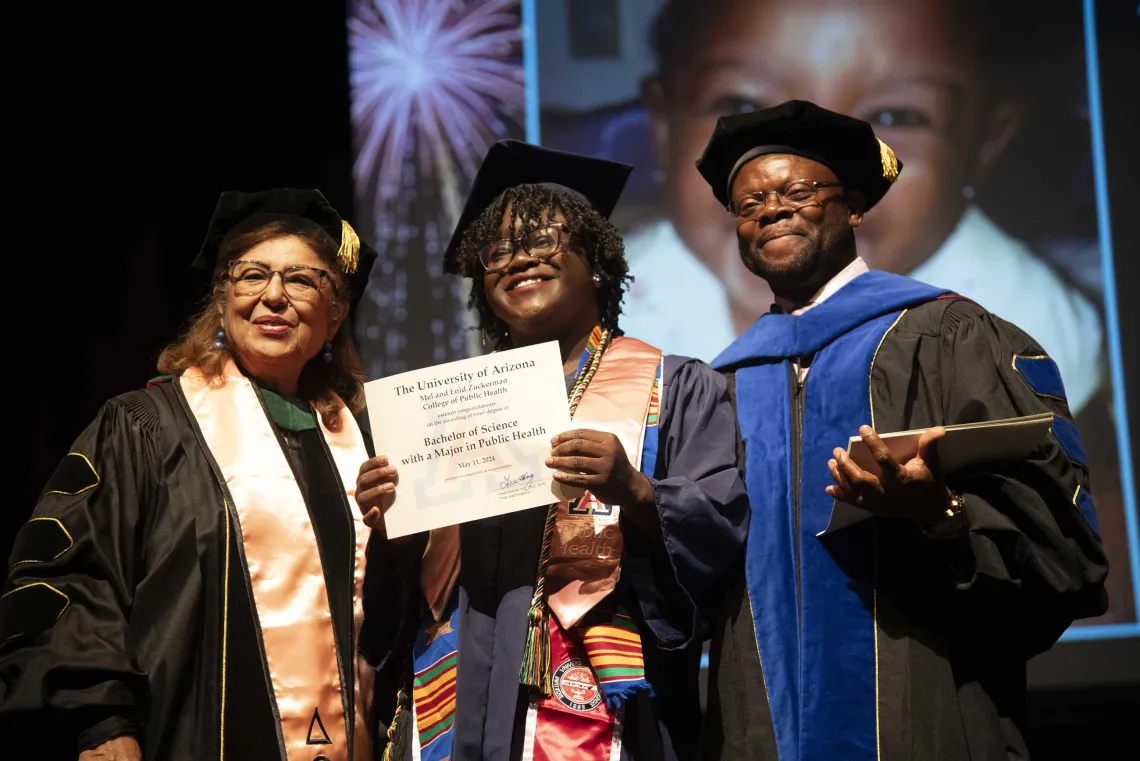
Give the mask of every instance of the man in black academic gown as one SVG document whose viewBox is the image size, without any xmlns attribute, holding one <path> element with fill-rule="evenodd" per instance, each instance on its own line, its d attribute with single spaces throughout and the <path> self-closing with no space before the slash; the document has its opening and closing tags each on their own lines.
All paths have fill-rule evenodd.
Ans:
<svg viewBox="0 0 1140 761">
<path fill-rule="evenodd" d="M 958 760 L 1026 757 L 1021 731 L 1027 659 L 1051 646 L 1074 619 L 1104 613 L 1107 564 L 1098 534 L 1084 450 L 1071 418 L 1057 366 L 1030 336 L 965 298 L 886 272 L 870 272 L 856 253 L 853 230 L 890 187 L 903 165 L 863 121 L 795 101 L 751 114 L 721 118 L 697 167 L 736 220 L 741 254 L 748 267 L 771 285 L 777 304 L 713 362 L 730 381 L 741 431 L 741 459 L 753 511 L 746 557 L 713 633 L 707 736 L 708 758 L 794 761 L 884 759 Z M 944 429 L 926 430 L 915 458 L 897 463 L 876 434 L 1037 414 L 1055 415 L 1048 439 L 1024 460 L 941 474 L 935 444 Z M 872 518 L 821 537 L 837 499 L 871 512 Z M 842 449 L 851 435 L 861 435 L 877 459 L 881 478 L 856 466 Z"/>
</svg>

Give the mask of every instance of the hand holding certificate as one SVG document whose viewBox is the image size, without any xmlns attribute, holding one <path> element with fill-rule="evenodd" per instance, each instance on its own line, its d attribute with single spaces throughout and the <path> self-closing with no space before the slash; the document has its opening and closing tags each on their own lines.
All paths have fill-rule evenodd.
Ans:
<svg viewBox="0 0 1140 761">
<path fill-rule="evenodd" d="M 557 342 L 548 342 L 378 379 L 364 384 L 375 450 L 399 472 L 399 487 L 383 519 L 390 538 L 548 504 L 557 500 L 566 492 L 553 478 L 545 463 L 551 452 L 551 437 L 571 427 L 560 351 Z"/>
</svg>

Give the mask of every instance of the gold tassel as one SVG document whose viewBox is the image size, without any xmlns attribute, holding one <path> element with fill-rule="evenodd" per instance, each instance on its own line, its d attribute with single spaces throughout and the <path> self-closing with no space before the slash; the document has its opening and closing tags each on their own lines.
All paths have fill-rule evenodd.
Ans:
<svg viewBox="0 0 1140 761">
<path fill-rule="evenodd" d="M 410 713 L 412 709 L 412 702 L 406 683 L 399 688 L 397 699 L 397 707 L 390 725 L 387 731 L 387 743 L 382 756 L 382 761 L 404 761 L 408 758 L 409 734 L 411 730 L 410 723 Z"/>
<path fill-rule="evenodd" d="M 544 602 L 534 601 L 528 611 L 527 633 L 522 664 L 520 671 L 520 683 L 537 691 L 540 696 L 547 697 L 552 694 L 550 636 L 547 620 L 547 613 Z"/>
<path fill-rule="evenodd" d="M 358 235 L 347 221 L 342 220 L 342 230 L 340 247 L 337 256 L 344 273 L 351 276 L 356 272 L 359 260 L 360 242 Z"/>
<path fill-rule="evenodd" d="M 539 568 L 531 604 L 527 616 L 527 632 L 525 640 L 523 659 L 520 671 L 520 683 L 537 691 L 543 698 L 552 695 L 552 684 L 550 656 L 550 636 L 547 619 L 548 615 L 544 597 L 545 572 L 548 561 L 557 515 L 558 503 L 549 504 L 540 555 Z"/>
<path fill-rule="evenodd" d="M 876 138 L 879 145 L 883 176 L 887 180 L 892 183 L 896 180 L 899 174 L 898 167 L 898 160 L 892 149 L 880 139 Z"/>
</svg>

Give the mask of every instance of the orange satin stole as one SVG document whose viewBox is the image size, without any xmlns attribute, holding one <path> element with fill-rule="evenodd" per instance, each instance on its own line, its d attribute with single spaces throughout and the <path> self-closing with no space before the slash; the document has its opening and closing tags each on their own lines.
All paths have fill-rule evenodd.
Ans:
<svg viewBox="0 0 1140 761">
<path fill-rule="evenodd" d="M 347 725 L 331 614 L 320 556 L 306 504 L 292 470 L 252 385 L 230 361 L 223 372 L 224 384 L 211 384 L 197 368 L 188 369 L 178 381 L 223 478 L 239 519 L 241 536 L 272 687 L 288 761 L 310 761 L 321 754 L 331 761 L 348 761 Z M 349 410 L 341 402 L 339 431 L 330 431 L 316 415 L 347 496 L 355 537 L 352 653 L 341 653 L 355 671 L 353 753 L 356 759 L 371 758 L 371 739 L 368 729 L 372 692 L 372 671 L 355 653 L 363 616 L 361 596 L 369 531 L 355 508 L 356 475 L 367 454 L 359 428 Z"/>
</svg>

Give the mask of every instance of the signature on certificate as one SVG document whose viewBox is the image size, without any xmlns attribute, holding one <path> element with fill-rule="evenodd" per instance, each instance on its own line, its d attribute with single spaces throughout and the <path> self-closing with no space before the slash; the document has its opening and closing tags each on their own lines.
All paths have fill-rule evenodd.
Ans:
<svg viewBox="0 0 1140 761">
<path fill-rule="evenodd" d="M 520 474 L 517 478 L 512 479 L 509 475 L 505 476 L 500 483 L 500 489 L 506 489 L 512 486 L 531 481 L 534 477 L 534 472 L 525 472 Z"/>
</svg>

